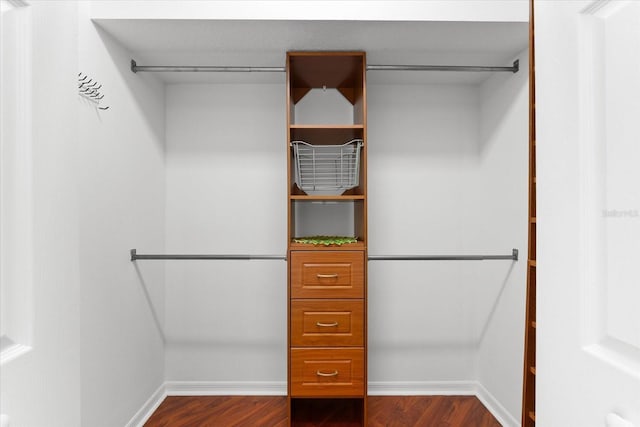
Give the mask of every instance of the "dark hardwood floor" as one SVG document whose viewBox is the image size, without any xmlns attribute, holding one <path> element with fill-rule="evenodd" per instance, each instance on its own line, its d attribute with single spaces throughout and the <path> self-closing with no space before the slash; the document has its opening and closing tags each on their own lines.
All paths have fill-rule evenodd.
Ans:
<svg viewBox="0 0 640 427">
<path fill-rule="evenodd" d="M 255 396 L 171 396 L 166 398 L 146 423 L 144 427 L 287 427 L 287 397 Z M 501 427 L 498 422 L 475 396 L 369 396 L 368 401 L 368 427 Z M 299 421 L 295 426 L 314 427 L 351 427 L 354 422 L 340 423 L 332 420 L 329 412 L 327 417 L 313 423 Z"/>
<path fill-rule="evenodd" d="M 368 398 L 368 426 L 373 427 L 409 427 L 500 427 L 501 425 L 475 396 L 401 396 L 397 397 L 373 396 Z"/>
<path fill-rule="evenodd" d="M 222 427 L 231 426 L 235 427 L 264 426 L 287 427 L 287 418 L 286 397 L 258 396 L 169 396 L 162 403 L 146 423 L 144 427 Z"/>
</svg>

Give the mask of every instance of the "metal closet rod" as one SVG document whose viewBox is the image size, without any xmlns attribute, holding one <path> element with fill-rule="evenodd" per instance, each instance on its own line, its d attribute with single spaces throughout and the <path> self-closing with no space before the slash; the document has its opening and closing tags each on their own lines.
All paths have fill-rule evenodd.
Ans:
<svg viewBox="0 0 640 427">
<path fill-rule="evenodd" d="M 435 260 L 479 260 L 477 261 L 486 260 L 509 260 L 518 261 L 519 250 L 513 247 L 511 255 L 396 255 L 388 256 L 384 255 L 380 256 L 369 256 L 367 260 L 372 261 L 390 260 L 395 261 L 412 261 Z"/>
<path fill-rule="evenodd" d="M 286 256 L 278 255 L 244 255 L 246 254 L 238 255 L 233 254 L 231 255 L 212 255 L 190 254 L 182 255 L 184 254 L 138 254 L 136 249 L 130 249 L 131 261 L 142 260 L 286 260 Z"/>
<path fill-rule="evenodd" d="M 130 68 L 133 73 L 142 72 L 286 72 L 286 67 L 245 66 L 157 66 L 137 65 L 136 61 L 132 59 Z M 512 66 L 471 66 L 449 65 L 367 65 L 366 71 L 441 71 L 474 72 L 508 72 L 517 73 L 519 70 L 519 60 L 515 60 Z"/>
<path fill-rule="evenodd" d="M 449 65 L 367 65 L 367 71 L 448 71 L 471 72 L 508 72 L 517 73 L 519 70 L 519 60 L 515 60 L 512 66 L 471 66 Z"/>
<path fill-rule="evenodd" d="M 278 255 L 187 255 L 165 254 L 138 254 L 136 249 L 130 249 L 131 261 L 142 260 L 287 260 L 286 256 Z M 388 256 L 384 255 L 378 256 L 369 256 L 367 260 L 372 261 L 390 260 L 395 261 L 413 261 L 436 260 L 509 260 L 518 261 L 518 249 L 513 248 L 511 255 L 398 255 Z"/>
</svg>

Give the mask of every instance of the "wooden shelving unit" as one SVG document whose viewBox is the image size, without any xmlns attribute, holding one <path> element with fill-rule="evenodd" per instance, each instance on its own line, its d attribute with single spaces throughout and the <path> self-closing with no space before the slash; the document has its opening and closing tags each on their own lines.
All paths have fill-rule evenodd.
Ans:
<svg viewBox="0 0 640 427">
<path fill-rule="evenodd" d="M 536 373 L 536 333 L 537 329 L 536 312 L 536 279 L 537 259 L 536 236 L 537 227 L 536 204 L 536 188 L 537 184 L 536 171 L 536 137 L 535 114 L 535 62 L 534 39 L 534 2 L 530 1 L 530 8 L 529 73 L 529 214 L 528 237 L 527 285 L 526 298 L 526 312 L 524 354 L 523 381 L 522 427 L 535 427 L 536 419 L 535 413 Z"/>
<path fill-rule="evenodd" d="M 291 426 L 366 426 L 367 376 L 367 286 L 366 276 L 367 254 L 366 128 L 366 58 L 364 52 L 288 52 L 287 58 L 288 236 L 288 396 L 289 422 Z M 341 145 L 354 139 L 361 139 L 358 185 L 339 194 L 308 194 L 295 182 L 296 163 L 291 141 L 302 141 L 317 146 Z M 328 90 L 337 91 L 340 95 L 332 98 L 344 102 L 337 110 L 349 110 L 351 114 L 338 123 L 325 124 L 323 119 L 309 125 L 309 113 L 304 124 L 295 121 L 305 97 L 319 95 L 323 92 Z M 293 238 L 317 235 L 343 235 L 357 238 L 357 242 L 336 246 L 311 245 L 293 242 Z"/>
</svg>

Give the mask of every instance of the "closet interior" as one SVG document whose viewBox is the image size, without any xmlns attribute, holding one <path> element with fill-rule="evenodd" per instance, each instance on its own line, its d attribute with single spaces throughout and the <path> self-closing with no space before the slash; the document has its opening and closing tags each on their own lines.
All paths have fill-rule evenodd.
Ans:
<svg viewBox="0 0 640 427">
<path fill-rule="evenodd" d="M 137 116 L 140 140 L 117 141 L 119 170 L 141 184 L 127 190 L 150 203 L 129 203 L 131 225 L 141 229 L 120 241 L 124 258 L 131 248 L 131 281 L 140 294 L 130 299 L 124 289 L 113 300 L 138 301 L 141 321 L 162 350 L 151 357 L 161 368 L 139 394 L 151 395 L 161 383 L 165 394 L 287 394 L 291 425 L 302 425 L 336 408 L 336 424 L 365 427 L 368 394 L 475 394 L 503 425 L 518 425 L 521 409 L 526 277 L 528 174 L 528 22 L 291 21 L 126 19 L 114 13 L 94 16 L 96 41 L 107 47 L 87 60 L 86 71 L 101 81 L 108 108 L 90 125 L 106 129 Z M 419 69 L 421 64 L 441 66 L 433 70 Z"/>
</svg>

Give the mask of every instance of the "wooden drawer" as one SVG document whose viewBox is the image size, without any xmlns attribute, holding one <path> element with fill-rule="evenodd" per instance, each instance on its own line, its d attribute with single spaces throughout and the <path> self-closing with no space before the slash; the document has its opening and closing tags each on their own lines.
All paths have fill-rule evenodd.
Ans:
<svg viewBox="0 0 640 427">
<path fill-rule="evenodd" d="M 364 252 L 348 251 L 324 252 L 314 252 L 292 251 L 291 256 L 291 298 L 364 298 Z"/>
<path fill-rule="evenodd" d="M 365 392 L 364 369 L 364 348 L 346 348 L 300 349 L 291 349 L 290 374 L 291 397 L 313 397 L 332 396 L 336 397 L 357 396 L 364 396 Z"/>
<path fill-rule="evenodd" d="M 291 305 L 291 346 L 364 346 L 364 300 L 292 300 Z"/>
</svg>

